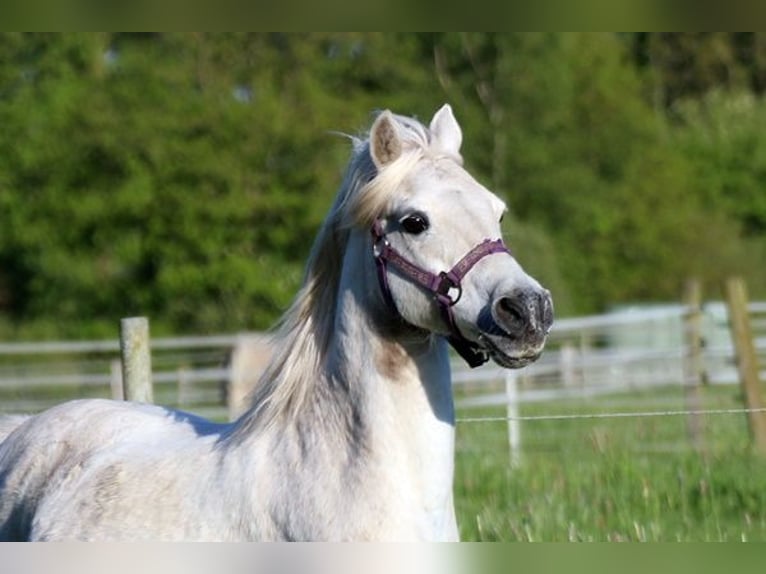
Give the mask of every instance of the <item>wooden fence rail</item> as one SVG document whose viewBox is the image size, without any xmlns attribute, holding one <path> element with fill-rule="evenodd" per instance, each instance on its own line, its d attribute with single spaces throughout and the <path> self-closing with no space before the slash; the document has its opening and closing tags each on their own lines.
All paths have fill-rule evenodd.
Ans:
<svg viewBox="0 0 766 574">
<path fill-rule="evenodd" d="M 453 364 L 453 378 L 459 412 L 470 414 L 472 409 L 491 406 L 502 407 L 510 420 L 517 420 L 520 407 L 527 403 L 588 397 L 672 385 L 682 385 L 688 411 L 698 411 L 700 385 L 739 384 L 743 352 L 733 343 L 729 324 L 737 324 L 736 316 L 722 301 L 703 304 L 699 286 L 689 283 L 683 304 L 625 308 L 603 315 L 556 320 L 546 351 L 538 362 L 514 373 L 491 365 L 469 371 L 457 358 Z M 155 338 L 149 342 L 146 326 L 147 348 L 153 372 L 140 377 L 153 383 L 151 400 L 167 406 L 189 410 L 220 420 L 231 419 L 241 412 L 246 395 L 270 356 L 265 337 L 259 334 L 231 334 L 202 337 Z M 94 396 L 128 397 L 120 379 L 127 379 L 119 365 L 119 340 L 75 342 L 0 343 L 0 412 L 35 412 L 71 398 Z M 763 380 L 766 375 L 757 368 L 766 356 L 766 302 L 745 302 L 756 374 Z M 703 451 L 705 442 L 704 417 L 690 418 L 687 427 L 691 444 Z M 521 423 L 509 424 L 509 443 L 515 463 L 521 448 Z M 760 398 L 760 382 L 756 382 L 751 396 Z M 753 430 L 754 441 L 760 431 Z M 766 420 L 765 415 L 752 420 Z"/>
<path fill-rule="evenodd" d="M 68 399 L 84 397 L 107 397 L 122 399 L 124 395 L 119 339 L 98 341 L 68 341 L 9 343 L 0 343 L 0 412 L 36 412 Z M 227 404 L 231 383 L 234 379 L 231 366 L 232 351 L 246 341 L 264 341 L 262 334 L 242 334 L 193 337 L 155 338 L 150 341 L 154 402 L 172 407 L 188 409 L 219 420 L 227 419 L 231 410 Z"/>
</svg>

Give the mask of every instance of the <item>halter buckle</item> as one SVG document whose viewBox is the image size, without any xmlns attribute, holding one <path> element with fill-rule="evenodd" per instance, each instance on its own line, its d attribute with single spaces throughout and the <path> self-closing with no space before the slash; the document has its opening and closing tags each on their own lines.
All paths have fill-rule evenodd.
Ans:
<svg viewBox="0 0 766 574">
<path fill-rule="evenodd" d="M 387 248 L 389 248 L 390 244 L 385 236 L 375 236 L 373 243 L 373 255 L 377 261 L 379 260 Z"/>
<path fill-rule="evenodd" d="M 449 272 L 443 271 L 438 274 L 440 281 L 435 290 L 436 296 L 442 302 L 450 307 L 454 306 L 462 298 L 462 286 L 459 280 L 457 282 Z M 450 290 L 457 289 L 457 293 L 454 298 L 450 296 Z"/>
<path fill-rule="evenodd" d="M 376 260 L 380 258 L 386 248 L 389 247 L 389 243 L 386 237 L 381 224 L 379 220 L 376 220 L 371 229 L 373 240 L 373 254 Z"/>
</svg>

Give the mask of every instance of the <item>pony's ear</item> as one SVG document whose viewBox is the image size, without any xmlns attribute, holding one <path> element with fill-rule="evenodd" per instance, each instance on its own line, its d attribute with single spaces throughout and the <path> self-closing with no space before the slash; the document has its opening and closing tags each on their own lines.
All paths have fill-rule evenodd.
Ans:
<svg viewBox="0 0 766 574">
<path fill-rule="evenodd" d="M 429 129 L 432 135 L 432 146 L 441 151 L 447 154 L 460 158 L 460 149 L 462 142 L 462 131 L 454 116 L 450 104 L 444 104 L 434 115 L 431 121 Z"/>
<path fill-rule="evenodd" d="M 374 163 L 378 169 L 396 160 L 402 154 L 402 141 L 394 118 L 390 111 L 386 110 L 379 115 L 374 122 L 370 131 L 370 152 Z"/>
</svg>

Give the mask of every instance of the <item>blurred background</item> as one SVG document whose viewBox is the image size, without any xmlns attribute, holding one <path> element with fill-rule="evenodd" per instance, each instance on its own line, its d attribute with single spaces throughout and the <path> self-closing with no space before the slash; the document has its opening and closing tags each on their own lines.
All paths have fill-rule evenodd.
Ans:
<svg viewBox="0 0 766 574">
<path fill-rule="evenodd" d="M 754 298 L 766 295 L 766 140 L 762 135 L 766 126 L 766 34 L 758 33 L 236 33 L 0 34 L 0 339 L 114 336 L 116 318 L 137 314 L 150 316 L 154 333 L 176 334 L 267 329 L 296 292 L 310 245 L 337 189 L 351 147 L 337 132 L 358 135 L 370 125 L 373 110 L 385 108 L 427 120 L 443 102 L 451 103 L 464 130 L 464 154 L 470 170 L 512 206 L 504 228 L 509 244 L 528 270 L 552 289 L 559 317 L 604 311 L 625 303 L 678 300 L 685 280 L 695 275 L 718 296 L 720 280 L 732 274 L 745 275 Z"/>
<path fill-rule="evenodd" d="M 236 417 L 271 351 L 261 335 L 283 313 L 299 286 L 309 249 L 339 185 L 352 145 L 342 134 L 363 135 L 377 110 L 386 108 L 427 121 L 445 101 L 451 104 L 464 132 L 463 154 L 469 171 L 508 202 L 511 212 L 503 222 L 506 241 L 527 270 L 553 291 L 557 321 L 541 360 L 520 372 L 488 366 L 470 371 L 457 359 L 452 366 L 457 415 L 455 499 L 462 537 L 471 540 L 766 540 L 766 411 L 758 363 L 766 360 L 766 33 L 153 33 L 38 34 L 0 33 L 0 412 L 36 412 L 73 397 L 124 397 L 117 337 L 120 318 L 141 315 L 151 319 L 154 402 L 224 420 Z M 742 356 L 749 346 L 754 357 L 744 369 Z"/>
</svg>

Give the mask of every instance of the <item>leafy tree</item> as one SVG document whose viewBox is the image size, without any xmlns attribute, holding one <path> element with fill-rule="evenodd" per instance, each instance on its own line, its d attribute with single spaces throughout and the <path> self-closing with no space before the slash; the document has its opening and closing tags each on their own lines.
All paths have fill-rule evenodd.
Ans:
<svg viewBox="0 0 766 574">
<path fill-rule="evenodd" d="M 675 132 L 676 140 L 694 167 L 696 191 L 700 198 L 714 209 L 728 214 L 738 221 L 749 235 L 766 236 L 766 146 L 762 135 L 766 122 L 766 103 L 749 93 L 725 94 L 717 90 L 700 99 L 682 102 L 678 109 L 682 124 Z"/>
<path fill-rule="evenodd" d="M 756 294 L 766 289 L 766 280 L 751 259 L 766 246 L 766 208 L 762 193 L 766 156 L 761 140 L 766 52 L 763 34 L 413 33 L 302 33 L 24 34 L 0 33 L 0 322 L 0 333 L 56 336 L 113 334 L 117 318 L 138 313 L 150 315 L 155 331 L 190 332 L 267 328 L 297 289 L 307 251 L 336 190 L 351 146 L 333 131 L 355 134 L 370 123 L 372 110 L 386 108 L 426 118 L 445 101 L 451 102 L 465 132 L 465 163 L 478 178 L 510 202 L 512 213 L 505 223 L 511 246 L 527 269 L 553 289 L 559 314 L 596 311 L 627 300 L 676 298 L 687 276 L 695 273 L 713 284 L 729 273 L 746 273 Z"/>
<path fill-rule="evenodd" d="M 676 299 L 689 272 L 712 274 L 696 254 L 699 240 L 712 220 L 722 241 L 718 244 L 729 254 L 746 250 L 735 225 L 711 211 L 692 182 L 693 165 L 688 156 L 679 153 L 669 135 L 670 123 L 654 106 L 641 71 L 629 65 L 631 44 L 621 36 L 609 34 L 514 34 L 504 35 L 479 34 L 447 37 L 440 48 L 445 86 L 486 111 L 493 136 L 479 150 L 494 150 L 482 165 L 499 188 L 508 195 L 518 218 L 551 234 L 559 272 L 566 279 L 561 298 L 573 305 L 563 312 L 594 312 L 624 300 Z"/>
<path fill-rule="evenodd" d="M 123 34 L 6 36 L 0 43 L 7 56 L 1 77 L 8 78 L 0 108 L 3 119 L 0 214 L 5 230 L 0 241 L 0 304 L 5 315 L 18 322 L 50 318 L 55 331 L 112 332 L 117 317 L 141 312 L 150 315 L 157 330 L 192 331 L 266 327 L 273 321 L 297 288 L 305 256 L 338 184 L 350 145 L 328 131 L 339 127 L 353 132 L 368 122 L 370 104 L 376 90 L 407 93 L 406 83 L 419 82 L 427 75 L 394 67 L 396 53 L 409 51 L 414 44 L 406 37 L 393 42 L 381 36 Z M 369 89 L 359 90 L 359 81 L 369 83 Z M 346 126 L 337 126 L 337 118 L 346 118 Z"/>
</svg>

